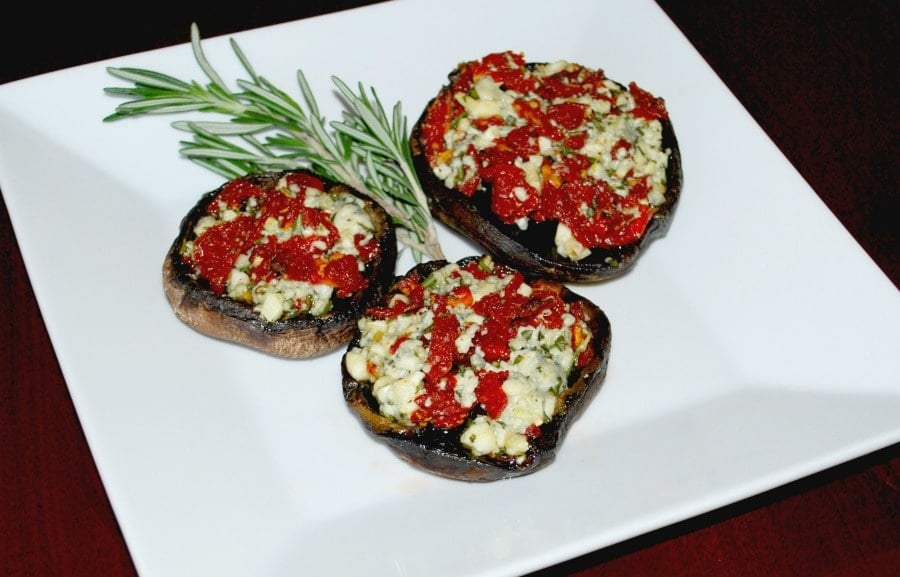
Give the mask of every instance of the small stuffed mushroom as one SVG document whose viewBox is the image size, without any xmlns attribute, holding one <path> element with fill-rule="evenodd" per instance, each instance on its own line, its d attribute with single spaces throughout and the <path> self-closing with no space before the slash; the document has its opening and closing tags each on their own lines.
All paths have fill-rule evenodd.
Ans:
<svg viewBox="0 0 900 577">
<path fill-rule="evenodd" d="M 164 293 L 178 319 L 205 335 L 247 346 L 278 357 L 296 359 L 318 356 L 347 344 L 366 305 L 380 296 L 394 277 L 397 252 L 395 227 L 382 207 L 353 189 L 304 170 L 250 174 L 230 181 L 204 195 L 182 220 L 178 233 L 165 257 L 162 272 Z"/>
</svg>

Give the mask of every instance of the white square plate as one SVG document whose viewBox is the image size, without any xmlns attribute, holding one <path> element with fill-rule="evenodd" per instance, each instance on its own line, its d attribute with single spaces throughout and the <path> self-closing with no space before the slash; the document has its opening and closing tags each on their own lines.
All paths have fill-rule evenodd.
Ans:
<svg viewBox="0 0 900 577">
<path fill-rule="evenodd" d="M 614 329 L 609 375 L 547 469 L 519 479 L 470 485 L 415 471 L 368 437 L 342 401 L 338 352 L 310 361 L 279 360 L 199 335 L 175 319 L 161 291 L 161 263 L 182 217 L 201 194 L 221 184 L 221 178 L 178 156 L 174 117 L 149 117 L 102 123 L 121 100 L 103 93 L 103 87 L 121 85 L 105 66 L 147 67 L 184 79 L 204 79 L 187 44 L 56 72 L 0 86 L 0 184 L 43 316 L 104 483 L 138 570 L 145 577 L 326 575 L 496 577 L 526 573 L 742 499 L 900 440 L 900 299 L 895 288 L 854 241 L 659 8 L 651 2 L 582 2 L 559 0 L 553 5 L 573 26 L 552 26 L 531 15 L 545 10 L 545 2 L 457 0 L 451 4 L 401 0 L 233 35 L 258 72 L 299 99 L 295 71 L 303 69 L 328 119 L 341 117 L 330 76 L 375 87 L 387 107 L 398 101 L 412 120 L 458 62 L 512 48 L 533 61 L 571 60 L 602 69 L 614 80 L 632 81 L 665 98 L 680 142 L 685 176 L 683 197 L 668 235 L 651 246 L 631 274 L 608 283 L 574 287 L 606 311 Z M 202 40 L 206 54 L 228 83 L 245 74 L 222 36 Z M 450 260 L 479 251 L 441 226 L 441 242 Z M 507 23 L 478 33 L 463 33 L 476 13 L 478 21 Z M 637 26 L 646 42 L 633 41 Z"/>
</svg>

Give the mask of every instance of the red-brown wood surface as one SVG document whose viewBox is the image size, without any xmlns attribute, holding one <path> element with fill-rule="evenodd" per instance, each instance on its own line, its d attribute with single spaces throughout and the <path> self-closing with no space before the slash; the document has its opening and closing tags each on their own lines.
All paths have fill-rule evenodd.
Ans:
<svg viewBox="0 0 900 577">
<path fill-rule="evenodd" d="M 820 3 L 764 1 L 735 3 L 662 1 L 661 5 L 831 209 L 894 283 L 899 285 L 897 115 L 897 9 L 889 2 Z M 100 480 L 31 289 L 4 204 L 0 206 L 0 286 L 6 290 L 0 308 L 0 574 L 7 576 L 134 576 L 136 572 Z M 638 577 L 670 574 L 733 576 L 892 576 L 900 573 L 900 448 L 894 446 L 754 498 L 533 574 L 537 577 L 556 575 Z M 278 3 L 251 2 L 210 11 L 192 3 L 155 2 L 132 21 L 111 12 L 93 14 L 76 3 L 41 14 L 40 4 L 22 5 L 16 20 L 28 26 L 17 34 L 3 33 L 0 83 L 105 58 L 186 42 L 190 22 L 198 21 L 207 37 L 369 3 L 365 1 L 300 2 L 289 9 Z"/>
</svg>

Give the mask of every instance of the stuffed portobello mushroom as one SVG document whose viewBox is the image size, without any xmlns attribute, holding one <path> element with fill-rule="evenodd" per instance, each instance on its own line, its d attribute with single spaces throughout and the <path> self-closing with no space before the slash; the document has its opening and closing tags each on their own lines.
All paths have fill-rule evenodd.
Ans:
<svg viewBox="0 0 900 577">
<path fill-rule="evenodd" d="M 530 474 L 552 462 L 567 430 L 604 380 L 612 338 L 609 320 L 602 310 L 560 283 L 524 274 L 485 255 L 456 261 L 436 260 L 416 265 L 405 275 L 397 277 L 387 292 L 367 308 L 342 359 L 343 391 L 346 402 L 368 432 L 413 466 L 444 477 L 467 481 L 486 482 Z"/>
<path fill-rule="evenodd" d="M 631 268 L 650 242 L 666 234 L 681 192 L 682 174 L 679 146 L 664 101 L 631 82 L 627 87 L 606 77 L 603 72 L 570 62 L 527 63 L 522 53 L 504 52 L 461 64 L 448 75 L 449 81 L 430 101 L 413 127 L 410 145 L 416 170 L 427 196 L 430 208 L 437 218 L 509 265 L 564 282 L 598 281 L 620 275 Z"/>
<path fill-rule="evenodd" d="M 209 336 L 244 345 L 285 359 L 312 357 L 337 349 L 348 342 L 366 305 L 382 293 L 394 277 L 397 251 L 395 227 L 382 207 L 348 187 L 303 170 L 251 174 L 230 181 L 204 195 L 185 216 L 165 258 L 162 271 L 164 292 L 176 316 L 189 326 Z"/>
</svg>

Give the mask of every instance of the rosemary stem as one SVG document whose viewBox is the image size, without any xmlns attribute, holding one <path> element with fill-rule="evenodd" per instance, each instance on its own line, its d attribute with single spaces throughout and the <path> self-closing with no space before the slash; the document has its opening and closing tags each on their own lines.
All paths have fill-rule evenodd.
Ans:
<svg viewBox="0 0 900 577">
<path fill-rule="evenodd" d="M 416 259 L 444 259 L 425 196 L 412 165 L 405 122 L 398 102 L 393 109 L 393 120 L 388 118 L 374 90 L 367 92 L 360 83 L 358 95 L 337 77 L 331 77 L 347 103 L 343 122 L 326 123 L 302 71 L 297 70 L 297 78 L 305 108 L 257 73 L 233 38 L 230 45 L 250 78 L 237 80 L 238 90 L 231 91 L 203 53 L 198 26 L 194 22 L 191 26 L 191 43 L 194 56 L 209 83 L 186 82 L 156 71 L 131 68 L 107 68 L 109 74 L 134 84 L 132 88 L 107 87 L 104 92 L 129 99 L 103 120 L 110 121 L 146 114 L 218 113 L 230 118 L 229 122 L 178 121 L 172 124 L 176 129 L 192 133 L 193 141 L 182 142 L 181 153 L 194 162 L 221 175 L 237 177 L 250 172 L 307 167 L 357 190 L 381 205 L 398 227 L 397 239 L 412 250 Z"/>
</svg>

